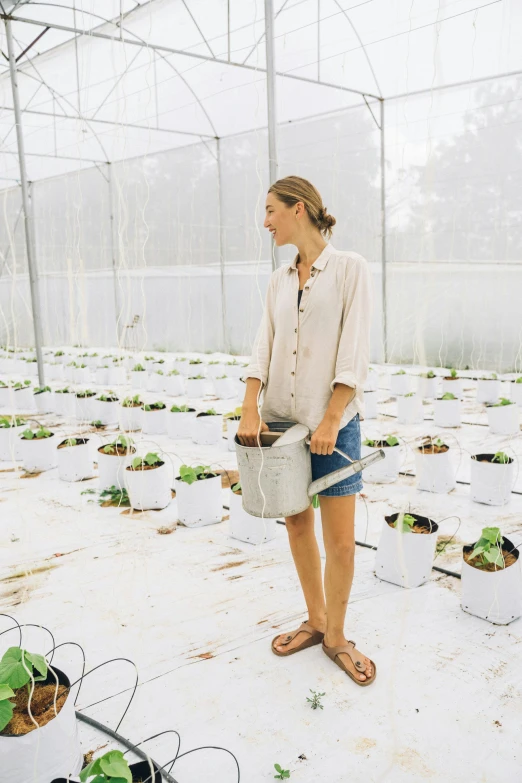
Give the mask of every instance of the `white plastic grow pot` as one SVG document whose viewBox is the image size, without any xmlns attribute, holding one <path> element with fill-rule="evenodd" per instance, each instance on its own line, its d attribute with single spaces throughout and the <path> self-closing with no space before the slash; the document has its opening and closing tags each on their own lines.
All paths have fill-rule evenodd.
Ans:
<svg viewBox="0 0 522 783">
<path fill-rule="evenodd" d="M 109 368 L 108 385 L 111 387 L 118 385 L 124 385 L 126 382 L 126 371 L 124 367 L 120 366 L 113 366 Z"/>
<path fill-rule="evenodd" d="M 142 418 L 142 433 L 155 435 L 158 434 L 164 434 L 166 431 L 166 422 L 167 410 L 165 407 L 164 409 L 147 411 L 143 409 Z"/>
<path fill-rule="evenodd" d="M 410 375 L 406 374 L 396 375 L 391 374 L 390 377 L 390 396 L 398 396 L 403 395 L 411 391 L 411 383 L 412 379 Z"/>
<path fill-rule="evenodd" d="M 164 388 L 166 393 L 170 396 L 176 397 L 181 396 L 185 394 L 185 383 L 184 376 L 180 375 L 175 375 L 171 376 L 166 376 L 165 381 Z"/>
<path fill-rule="evenodd" d="M 477 402 L 482 403 L 495 403 L 499 400 L 501 389 L 501 381 L 498 379 L 477 379 Z"/>
<path fill-rule="evenodd" d="M 206 415 L 203 413 L 199 413 L 194 420 L 192 428 L 192 442 L 199 445 L 212 445 L 219 444 L 222 438 L 223 418 L 221 414 L 213 415 Z"/>
<path fill-rule="evenodd" d="M 418 376 L 417 383 L 417 392 L 421 397 L 423 399 L 433 398 L 437 396 L 437 391 L 439 382 L 439 378 L 437 376 L 429 378 Z"/>
<path fill-rule="evenodd" d="M 243 509 L 242 502 L 242 496 L 231 491 L 230 489 L 229 508 L 229 532 L 231 537 L 241 541 L 258 545 L 272 540 L 277 535 L 277 521 L 274 519 L 256 517 L 249 514 Z"/>
<path fill-rule="evenodd" d="M 92 419 L 101 421 L 103 425 L 108 425 L 117 424 L 120 407 L 119 399 L 109 402 L 98 399 L 94 399 L 92 404 L 93 414 Z"/>
<path fill-rule="evenodd" d="M 132 390 L 145 390 L 147 385 L 147 371 L 130 371 L 130 382 Z"/>
<path fill-rule="evenodd" d="M 398 479 L 401 463 L 401 445 L 389 446 L 384 441 L 376 441 L 376 446 L 361 445 L 361 458 L 365 457 L 381 448 L 384 450 L 385 457 L 362 471 L 362 476 L 363 482 L 374 483 L 392 483 Z"/>
<path fill-rule="evenodd" d="M 96 368 L 95 375 L 95 384 L 101 386 L 105 386 L 109 385 L 109 368 L 104 367 Z"/>
<path fill-rule="evenodd" d="M 100 490 L 110 489 L 110 487 L 115 486 L 120 489 L 125 488 L 125 469 L 131 460 L 136 451 L 134 447 L 129 447 L 129 454 L 121 455 L 117 453 L 112 454 L 108 454 L 103 451 L 103 445 L 97 449 L 97 457 L 99 477 L 98 478 L 98 485 Z"/>
<path fill-rule="evenodd" d="M 190 365 L 188 361 L 182 361 L 176 360 L 175 365 L 175 369 L 177 369 L 181 376 L 185 377 L 185 378 L 189 376 L 198 374 L 198 370 L 197 372 L 194 365 Z"/>
<path fill-rule="evenodd" d="M 522 576 L 519 552 L 508 539 L 503 536 L 504 541 L 503 548 L 513 554 L 518 559 L 511 565 L 496 571 L 487 571 L 471 566 L 462 559 L 461 586 L 461 606 L 463 610 L 473 615 L 497 625 L 507 625 L 522 615 Z M 463 546 L 463 552 L 473 551 L 475 545 Z"/>
<path fill-rule="evenodd" d="M 75 416 L 76 398 L 74 392 L 67 392 L 65 393 L 55 393 L 54 400 L 56 413 L 65 417 L 71 418 Z"/>
<path fill-rule="evenodd" d="M 187 396 L 190 398 L 197 399 L 202 398 L 205 394 L 205 383 L 206 383 L 204 379 L 196 379 L 186 378 L 186 384 Z"/>
<path fill-rule="evenodd" d="M 34 394 L 33 389 L 30 385 L 26 387 L 14 390 L 13 397 L 14 406 L 17 411 L 28 410 L 34 409 L 36 406 L 34 400 Z"/>
<path fill-rule="evenodd" d="M 127 466 L 124 472 L 124 479 L 127 489 L 132 509 L 141 510 L 162 509 L 169 505 L 172 498 L 170 483 L 170 468 L 165 462 L 155 468 L 132 470 Z"/>
<path fill-rule="evenodd" d="M 53 393 L 49 391 L 40 392 L 33 395 L 36 407 L 37 413 L 43 414 L 53 412 L 54 408 L 53 401 Z"/>
<path fill-rule="evenodd" d="M 451 462 L 450 449 L 444 452 L 436 453 L 421 453 L 417 448 L 415 451 L 415 456 L 417 489 L 437 493 L 447 493 L 454 489 L 456 485 L 455 472 Z"/>
<path fill-rule="evenodd" d="M 424 419 L 424 413 L 423 411 L 422 398 L 417 394 L 410 396 L 398 395 L 396 400 L 397 404 L 397 420 L 399 424 L 414 424 L 421 423 Z"/>
<path fill-rule="evenodd" d="M 516 383 L 515 381 L 511 381 L 509 386 L 510 390 L 510 398 L 512 402 L 516 402 L 517 406 L 522 407 L 522 383 Z"/>
<path fill-rule="evenodd" d="M 167 414 L 167 433 L 169 438 L 174 439 L 191 439 L 193 428 L 196 416 L 196 411 L 193 409 L 187 412 L 173 412 L 169 411 Z"/>
<path fill-rule="evenodd" d="M 458 399 L 463 397 L 462 381 L 460 378 L 452 379 L 447 378 L 442 378 L 442 395 L 448 392 L 454 394 Z"/>
<path fill-rule="evenodd" d="M 60 480 L 71 482 L 79 481 L 93 476 L 93 460 L 90 451 L 89 440 L 85 438 L 75 438 L 79 443 L 74 446 L 65 446 L 61 448 L 57 447 L 57 461 Z"/>
<path fill-rule="evenodd" d="M 14 399 L 13 401 L 14 390 L 8 386 L 0 387 L 0 408 L 14 407 Z"/>
<path fill-rule="evenodd" d="M 48 783 L 58 777 L 67 777 L 80 772 L 83 764 L 83 759 L 78 736 L 73 693 L 70 691 L 61 709 L 56 716 L 45 725 L 24 735 L 10 736 L 0 736 L 0 774 L 2 783 Z M 70 682 L 66 675 L 59 669 L 52 667 L 61 685 L 70 686 Z M 44 684 L 55 685 L 56 680 L 50 671 Z"/>
<path fill-rule="evenodd" d="M 76 384 L 88 384 L 90 381 L 91 370 L 86 366 L 85 368 L 75 368 L 73 375 L 73 382 Z"/>
<path fill-rule="evenodd" d="M 56 364 L 52 366 L 51 374 L 50 379 L 58 381 L 63 381 L 65 377 L 64 368 L 64 364 Z"/>
<path fill-rule="evenodd" d="M 129 763 L 129 768 L 132 777 L 132 781 L 146 781 L 146 783 L 162 783 L 163 779 L 158 767 L 151 761 L 141 761 L 134 763 Z M 81 783 L 79 777 L 73 776 L 75 777 L 63 778 L 57 778 L 50 782 L 52 783 Z M 151 775 L 151 763 L 154 771 L 154 776 Z"/>
<path fill-rule="evenodd" d="M 189 484 L 177 477 L 174 482 L 178 507 L 178 518 L 186 527 L 200 527 L 221 522 L 223 514 L 221 475 L 199 480 Z"/>
<path fill-rule="evenodd" d="M 215 395 L 220 399 L 228 399 L 236 397 L 236 390 L 233 378 L 221 378 L 219 379 L 214 379 L 213 383 Z"/>
<path fill-rule="evenodd" d="M 228 450 L 235 452 L 235 438 L 240 422 L 240 417 L 235 419 L 231 418 L 225 418 L 226 423 L 226 427 L 228 446 Z"/>
<path fill-rule="evenodd" d="M 121 405 L 119 407 L 119 420 L 120 428 L 125 431 L 135 431 L 141 429 L 143 410 L 141 406 L 135 407 L 125 407 Z"/>
<path fill-rule="evenodd" d="M 364 419 L 376 419 L 378 415 L 377 403 L 378 401 L 378 390 L 367 391 L 365 388 L 364 393 Z"/>
<path fill-rule="evenodd" d="M 223 363 L 219 363 L 210 365 L 212 364 L 207 365 L 206 370 L 206 377 L 213 380 L 226 373 L 225 367 Z"/>
<path fill-rule="evenodd" d="M 153 372 L 149 375 L 148 375 L 146 387 L 148 391 L 155 392 L 162 392 L 164 387 L 164 383 L 165 379 L 163 374 L 158 374 L 158 372 Z"/>
<path fill-rule="evenodd" d="M 30 473 L 44 471 L 54 468 L 57 463 L 56 451 L 57 439 L 53 433 L 50 437 L 27 439 L 20 437 L 20 441 L 19 445 L 22 464 L 25 471 Z"/>
<path fill-rule="evenodd" d="M 399 514 L 395 513 L 389 516 L 385 516 L 375 560 L 375 574 L 382 580 L 407 588 L 415 588 L 426 582 L 430 578 L 437 541 L 438 525 L 432 519 L 412 513 L 418 523 L 431 532 L 427 533 L 418 533 L 411 531 L 404 533 L 387 523 L 397 521 Z"/>
<path fill-rule="evenodd" d="M 486 404 L 486 409 L 488 420 L 489 429 L 492 434 L 509 435 L 519 434 L 520 430 L 518 405 L 512 403 L 508 405 L 494 406 L 490 404 Z"/>
<path fill-rule="evenodd" d="M 471 456 L 470 471 L 470 496 L 473 501 L 496 506 L 507 504 L 511 499 L 511 494 L 516 478 L 514 480 L 514 460 L 510 457 L 508 463 L 491 462 L 494 453 L 482 453 Z"/>
<path fill-rule="evenodd" d="M 240 364 L 236 364 L 230 365 L 224 364 L 224 373 L 231 378 L 239 379 L 243 374 L 246 368 Z"/>
<path fill-rule="evenodd" d="M 18 460 L 22 458 L 20 443 L 20 435 L 28 427 L 27 422 L 19 426 L 6 428 L 0 428 L 0 460 L 9 461 Z"/>
<path fill-rule="evenodd" d="M 367 377 L 366 381 L 364 385 L 364 392 L 373 392 L 378 390 L 378 381 L 379 377 L 377 371 L 373 368 L 369 368 Z"/>
<path fill-rule="evenodd" d="M 447 400 L 437 399 L 434 400 L 434 422 L 437 427 L 457 427 L 461 426 L 461 400 L 457 398 L 456 400 L 446 399 Z"/>
<path fill-rule="evenodd" d="M 75 395 L 76 400 L 75 405 L 75 414 L 77 419 L 81 421 L 92 421 L 94 417 L 94 400 L 95 396 L 94 394 L 89 397 L 79 397 Z"/>
</svg>

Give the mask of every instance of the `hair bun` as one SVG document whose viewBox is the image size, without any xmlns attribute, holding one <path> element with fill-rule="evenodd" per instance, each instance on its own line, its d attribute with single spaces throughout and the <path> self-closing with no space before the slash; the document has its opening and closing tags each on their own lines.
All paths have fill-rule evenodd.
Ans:
<svg viewBox="0 0 522 783">
<path fill-rule="evenodd" d="M 326 208 L 324 207 L 320 210 L 319 219 L 322 229 L 331 229 L 336 224 L 336 220 L 333 216 L 328 213 Z"/>
</svg>

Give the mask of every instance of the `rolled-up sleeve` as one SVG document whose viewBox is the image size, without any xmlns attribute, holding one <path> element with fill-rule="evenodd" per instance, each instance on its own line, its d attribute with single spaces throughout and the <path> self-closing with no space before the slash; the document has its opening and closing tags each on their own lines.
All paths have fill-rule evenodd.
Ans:
<svg viewBox="0 0 522 783">
<path fill-rule="evenodd" d="M 252 350 L 250 361 L 240 380 L 246 381 L 248 377 L 258 378 L 262 383 L 262 387 L 267 385 L 270 362 L 272 351 L 275 327 L 274 322 L 276 287 L 276 272 L 273 272 L 270 278 L 267 290 L 263 314 L 255 339 Z"/>
<path fill-rule="evenodd" d="M 335 371 L 335 376 L 330 385 L 332 393 L 337 382 L 356 389 L 362 389 L 367 378 L 370 356 L 370 335 L 373 310 L 373 285 L 370 270 L 367 261 L 361 256 L 357 256 L 349 266 L 344 282 L 343 315 L 341 333 L 338 348 Z"/>
</svg>

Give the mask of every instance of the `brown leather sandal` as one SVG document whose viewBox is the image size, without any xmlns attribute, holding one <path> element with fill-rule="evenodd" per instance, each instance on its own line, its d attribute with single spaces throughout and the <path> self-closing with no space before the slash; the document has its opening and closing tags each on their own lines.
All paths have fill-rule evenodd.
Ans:
<svg viewBox="0 0 522 783">
<path fill-rule="evenodd" d="M 362 681 L 358 679 L 346 666 L 339 656 L 339 653 L 347 653 L 350 657 L 357 671 L 361 673 L 365 674 L 366 667 L 363 661 L 361 660 L 362 656 L 355 648 L 355 641 L 349 640 L 347 645 L 332 647 L 326 647 L 323 639 L 322 648 L 328 657 L 342 669 L 345 673 L 349 675 L 352 680 L 361 686 L 366 686 L 372 683 L 375 679 L 377 671 L 375 663 L 370 659 L 373 668 L 373 672 L 372 676 Z"/>
<path fill-rule="evenodd" d="M 325 634 L 315 629 L 306 622 L 304 622 L 297 630 L 287 635 L 279 644 L 282 646 L 288 645 L 300 632 L 304 631 L 309 634 L 309 637 L 296 647 L 285 652 L 282 652 L 276 649 L 274 645 L 276 641 L 282 634 L 278 634 L 272 641 L 272 651 L 279 656 L 287 656 L 307 648 L 318 644 L 322 642 Z"/>
</svg>

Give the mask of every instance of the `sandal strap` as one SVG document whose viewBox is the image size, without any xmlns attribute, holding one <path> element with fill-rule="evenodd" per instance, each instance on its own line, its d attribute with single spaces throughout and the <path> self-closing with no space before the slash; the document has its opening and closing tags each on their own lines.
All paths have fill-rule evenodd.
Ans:
<svg viewBox="0 0 522 783">
<path fill-rule="evenodd" d="M 345 653 L 349 655 L 356 669 L 361 673 L 365 673 L 366 667 L 360 656 L 359 652 L 355 650 L 355 642 L 350 639 L 346 645 L 325 648 L 329 656 L 333 661 L 339 653 Z M 352 645 L 354 646 L 347 646 Z"/>
<path fill-rule="evenodd" d="M 297 630 L 287 635 L 282 642 L 278 643 L 282 646 L 287 646 L 299 633 L 303 631 L 307 632 L 311 636 L 318 631 L 314 629 L 304 621 Z"/>
</svg>

